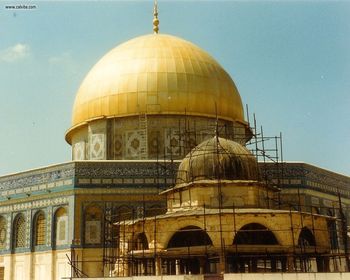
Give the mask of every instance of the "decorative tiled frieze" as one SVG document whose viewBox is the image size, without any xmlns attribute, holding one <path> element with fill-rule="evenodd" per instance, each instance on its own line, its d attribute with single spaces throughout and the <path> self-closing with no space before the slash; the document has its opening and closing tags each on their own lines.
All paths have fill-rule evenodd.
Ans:
<svg viewBox="0 0 350 280">
<path fill-rule="evenodd" d="M 319 205 L 320 203 L 319 198 L 317 197 L 311 197 L 311 204 L 314 205 Z"/>
<path fill-rule="evenodd" d="M 111 184 L 112 183 L 112 179 L 102 179 L 102 183 L 105 184 Z"/>
<path fill-rule="evenodd" d="M 260 167 L 263 177 L 265 177 L 265 173 L 269 179 L 284 178 L 290 179 L 290 184 L 306 184 L 310 187 L 321 190 L 321 191 L 331 193 L 337 193 L 339 192 L 343 195 L 350 197 L 350 192 L 348 187 L 350 184 L 350 180 L 345 176 L 328 171 L 308 164 L 302 163 L 286 163 L 277 165 L 272 163 L 262 164 L 261 162 Z"/>
<path fill-rule="evenodd" d="M 306 169 L 301 166 L 294 166 L 292 167 L 285 164 L 283 166 L 283 172 L 282 171 L 282 163 L 277 166 L 274 164 L 265 164 L 261 163 L 260 165 L 261 173 L 262 171 L 264 178 L 266 174 L 269 178 L 281 178 L 283 173 L 283 176 L 284 177 L 296 177 L 301 178 L 299 177 L 304 177 L 308 172 Z"/>
<path fill-rule="evenodd" d="M 131 179 L 127 178 L 122 180 L 124 181 L 124 183 L 128 184 L 132 184 L 133 183 L 133 179 L 129 178 Z"/>
<path fill-rule="evenodd" d="M 53 205 L 57 205 L 64 204 L 68 203 L 68 198 L 66 197 L 58 197 L 56 198 L 33 201 L 24 203 L 20 203 L 11 205 L 4 206 L 0 206 L 0 213 L 7 213 L 15 211 L 19 211 L 28 210 L 34 208 L 41 208 Z"/>
<path fill-rule="evenodd" d="M 168 177 L 172 177 L 175 169 L 176 171 L 177 162 L 172 163 L 176 166 L 171 168 L 170 163 L 166 163 L 169 165 L 166 169 L 163 162 L 159 160 L 159 163 L 155 162 L 150 163 L 148 162 L 95 162 L 91 163 L 87 162 L 77 162 L 76 169 L 75 177 L 102 178 L 113 178 L 117 177 L 126 178 L 143 178 Z"/>
<path fill-rule="evenodd" d="M 59 181 L 46 184 L 42 184 L 29 187 L 12 189 L 10 190 L 6 190 L 1 192 L 1 195 L 4 197 L 11 195 L 17 194 L 21 194 L 23 193 L 28 194 L 32 192 L 38 191 L 42 191 L 47 189 L 51 189 L 57 187 L 65 186 L 69 186 L 73 184 L 73 180 L 72 179 L 69 179 L 65 180 L 61 180 Z"/>
<path fill-rule="evenodd" d="M 91 182 L 92 181 L 88 178 L 84 179 L 86 178 L 79 178 L 78 180 L 78 184 L 90 184 Z"/>
<path fill-rule="evenodd" d="M 4 176 L 0 178 L 0 190 L 5 190 L 17 188 L 21 187 L 22 188 L 29 186 L 36 185 L 45 184 L 49 182 L 60 181 L 73 178 L 74 172 L 74 163 L 65 164 L 60 166 L 50 167 L 45 168 L 21 173 L 14 175 Z"/>
<path fill-rule="evenodd" d="M 329 200 L 324 199 L 323 202 L 323 204 L 324 206 L 332 208 L 334 203 L 335 202 L 333 202 Z"/>
<path fill-rule="evenodd" d="M 143 184 L 144 183 L 144 179 L 142 178 L 135 178 L 134 181 L 135 184 Z"/>
</svg>

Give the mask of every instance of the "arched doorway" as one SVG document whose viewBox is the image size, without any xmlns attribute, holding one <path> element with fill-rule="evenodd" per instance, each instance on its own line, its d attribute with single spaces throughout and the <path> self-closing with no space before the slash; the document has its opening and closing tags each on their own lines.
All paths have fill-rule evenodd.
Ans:
<svg viewBox="0 0 350 280">
<path fill-rule="evenodd" d="M 299 234 L 297 245 L 300 253 L 297 257 L 295 262 L 296 264 L 296 269 L 303 272 L 314 272 L 318 271 L 320 272 L 325 270 L 326 268 L 325 258 L 318 256 L 314 254 L 315 251 L 316 241 L 315 237 L 312 231 L 306 227 L 303 227 Z"/>
<path fill-rule="evenodd" d="M 148 240 L 145 233 L 143 232 L 138 234 L 137 233 L 136 237 L 133 242 L 133 250 L 147 250 L 149 249 Z"/>
<path fill-rule="evenodd" d="M 286 271 L 286 258 L 282 257 L 278 249 L 279 245 L 278 241 L 273 232 L 263 225 L 258 223 L 251 223 L 245 225 L 238 230 L 234 237 L 231 252 L 227 256 L 227 272 L 267 272 Z"/>
<path fill-rule="evenodd" d="M 275 236 L 269 229 L 262 225 L 257 223 L 252 223 L 242 227 L 237 233 L 234 239 L 233 244 L 259 245 L 279 245 Z"/>
<path fill-rule="evenodd" d="M 154 263 L 154 259 L 148 257 L 149 253 L 149 243 L 146 235 L 144 231 L 140 233 L 136 234 L 132 242 L 131 247 L 133 251 L 132 256 L 133 254 L 133 260 L 132 275 L 139 275 L 137 276 L 146 275 L 153 275 L 155 271 Z"/>
<path fill-rule="evenodd" d="M 192 226 L 187 226 L 177 231 L 170 239 L 167 246 L 167 251 L 170 252 L 169 256 L 165 259 L 164 259 L 162 264 L 165 269 L 165 274 L 196 274 L 211 273 L 206 253 L 206 247 L 213 245 L 212 241 L 207 232 L 199 227 L 190 225 Z M 172 256 L 171 252 L 175 252 Z"/>
<path fill-rule="evenodd" d="M 198 227 L 194 226 L 188 226 L 181 229 L 175 233 L 169 241 L 167 247 L 168 248 L 172 248 L 187 247 L 212 245 L 212 242 L 206 231 Z"/>
<path fill-rule="evenodd" d="M 301 247 L 305 247 L 316 246 L 316 243 L 315 238 L 312 232 L 306 227 L 303 227 L 301 231 L 298 238 L 298 246 Z"/>
</svg>

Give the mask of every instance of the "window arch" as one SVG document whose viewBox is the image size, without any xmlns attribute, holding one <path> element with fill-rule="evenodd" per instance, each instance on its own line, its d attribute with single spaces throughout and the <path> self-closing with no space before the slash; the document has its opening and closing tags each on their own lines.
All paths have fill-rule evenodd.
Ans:
<svg viewBox="0 0 350 280">
<path fill-rule="evenodd" d="M 133 246 L 133 250 L 148 250 L 149 248 L 148 240 L 146 234 L 144 232 L 140 232 L 142 233 L 137 234 L 135 239 L 134 242 Z"/>
<path fill-rule="evenodd" d="M 118 221 L 122 221 L 132 219 L 133 217 L 133 208 L 127 205 L 121 205 L 116 208 L 116 218 Z"/>
<path fill-rule="evenodd" d="M 262 225 L 257 223 L 252 223 L 244 226 L 239 230 L 234 238 L 233 244 L 259 245 L 278 245 L 278 242 L 274 234 L 269 229 Z"/>
<path fill-rule="evenodd" d="M 299 235 L 298 242 L 298 246 L 316 246 L 316 243 L 315 238 L 312 232 L 306 227 L 303 227 Z"/>
<path fill-rule="evenodd" d="M 209 236 L 206 231 L 196 226 L 188 226 L 181 229 L 174 234 L 168 243 L 167 249 L 168 248 L 188 247 L 195 246 L 203 246 L 212 245 L 212 242 Z"/>
<path fill-rule="evenodd" d="M 90 205 L 92 206 L 88 206 L 85 210 L 85 222 L 84 220 L 85 228 L 85 244 L 100 244 L 101 242 L 102 219 L 102 211 L 100 207 L 96 205 Z"/>
<path fill-rule="evenodd" d="M 7 223 L 5 217 L 1 216 L 0 217 L 0 250 L 3 249 L 5 249 L 6 244 L 7 232 Z"/>
<path fill-rule="evenodd" d="M 145 212 L 145 216 L 150 217 L 152 217 L 158 215 L 163 214 L 164 207 L 162 207 L 162 206 L 158 204 L 153 204 L 155 205 L 152 205 L 146 208 Z"/>
<path fill-rule="evenodd" d="M 46 220 L 45 215 L 43 211 L 40 211 L 35 215 L 34 220 L 34 246 L 38 246 L 45 245 L 46 241 Z"/>
<path fill-rule="evenodd" d="M 13 228 L 14 230 L 14 248 L 21 248 L 25 247 L 26 243 L 26 223 L 25 218 L 23 214 L 18 214 L 15 219 Z"/>
<path fill-rule="evenodd" d="M 316 207 L 317 206 L 312 206 L 311 208 L 311 212 L 314 214 L 320 214 L 320 208 Z"/>
<path fill-rule="evenodd" d="M 63 207 L 61 207 L 56 211 L 55 216 L 55 245 L 57 246 L 64 245 L 68 244 L 68 217 L 66 209 Z"/>
</svg>

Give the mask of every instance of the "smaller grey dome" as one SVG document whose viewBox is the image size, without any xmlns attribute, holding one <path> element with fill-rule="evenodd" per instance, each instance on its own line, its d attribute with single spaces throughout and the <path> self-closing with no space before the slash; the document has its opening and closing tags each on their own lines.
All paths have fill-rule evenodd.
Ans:
<svg viewBox="0 0 350 280">
<path fill-rule="evenodd" d="M 194 148 L 182 161 L 178 169 L 177 178 L 177 184 L 186 183 L 202 180 L 251 180 L 260 181 L 260 174 L 258 164 L 256 159 L 247 148 L 236 142 L 227 139 L 214 137 L 203 142 Z"/>
</svg>

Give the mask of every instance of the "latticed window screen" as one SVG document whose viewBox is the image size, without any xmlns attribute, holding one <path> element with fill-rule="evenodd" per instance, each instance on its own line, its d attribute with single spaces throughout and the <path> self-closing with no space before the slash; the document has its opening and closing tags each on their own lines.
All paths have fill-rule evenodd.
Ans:
<svg viewBox="0 0 350 280">
<path fill-rule="evenodd" d="M 26 228 L 25 219 L 22 214 L 21 216 L 18 216 L 15 222 L 15 247 L 18 248 L 25 247 L 26 232 Z"/>
<path fill-rule="evenodd" d="M 46 221 L 44 213 L 39 213 L 36 220 L 36 224 L 35 233 L 36 233 L 35 238 L 35 244 L 36 246 L 41 245 L 45 245 L 46 237 Z"/>
<path fill-rule="evenodd" d="M 6 219 L 4 217 L 0 216 L 0 249 L 4 249 L 6 244 L 6 232 L 7 234 Z"/>
</svg>

